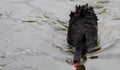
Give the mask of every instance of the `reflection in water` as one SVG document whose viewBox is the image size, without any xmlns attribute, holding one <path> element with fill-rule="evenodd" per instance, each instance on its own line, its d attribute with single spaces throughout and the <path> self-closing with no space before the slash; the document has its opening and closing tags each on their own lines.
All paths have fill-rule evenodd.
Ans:
<svg viewBox="0 0 120 70">
<path fill-rule="evenodd" d="M 86 70 L 85 66 L 83 65 L 79 65 L 77 69 L 75 70 Z"/>
<path fill-rule="evenodd" d="M 98 13 L 100 15 L 104 13 L 106 13 L 107 9 L 103 9 L 102 11 Z"/>
<path fill-rule="evenodd" d="M 99 5 L 92 6 L 96 9 L 101 9 L 105 6 L 100 5 Z"/>
<path fill-rule="evenodd" d="M 116 40 L 104 46 L 104 49 L 103 47 L 100 51 L 100 49 L 97 51 L 91 53 L 88 55 L 95 55 L 93 54 L 103 53 L 103 52 L 114 48 L 114 46 L 119 40 L 120 39 L 116 39 Z"/>
<path fill-rule="evenodd" d="M 88 54 L 93 53 L 98 51 L 102 48 L 101 47 L 97 47 L 97 48 L 91 50 L 86 53 L 90 53 Z"/>
<path fill-rule="evenodd" d="M 73 63 L 72 59 L 69 58 L 67 59 L 66 60 L 67 63 L 72 65 L 73 64 L 72 61 Z"/>
<path fill-rule="evenodd" d="M 99 1 L 96 3 L 105 4 L 111 2 L 107 0 L 102 0 L 104 1 Z"/>
<path fill-rule="evenodd" d="M 98 59 L 98 56 L 91 56 L 88 58 L 93 59 Z"/>
<path fill-rule="evenodd" d="M 118 18 L 114 18 L 111 20 L 120 20 L 119 16 Z"/>
</svg>

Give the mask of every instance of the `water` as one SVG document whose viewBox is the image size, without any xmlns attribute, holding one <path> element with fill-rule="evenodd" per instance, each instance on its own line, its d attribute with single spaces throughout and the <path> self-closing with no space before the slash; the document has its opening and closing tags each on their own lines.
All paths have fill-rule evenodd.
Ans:
<svg viewBox="0 0 120 70">
<path fill-rule="evenodd" d="M 120 23 L 119 25 L 120 17 L 120 13 L 119 15 L 120 7 L 119 0 L 68 0 L 0 0 L 0 70 L 73 70 L 72 65 L 72 61 L 73 55 L 68 49 L 66 39 L 67 30 L 70 11 L 72 10 L 74 11 L 75 4 L 76 5 L 88 3 L 94 7 L 97 15 L 99 19 L 99 34 L 99 38 L 100 44 L 99 42 L 99 46 L 102 49 L 98 51 L 87 55 L 88 58 L 86 62 L 83 63 L 85 67 L 86 70 L 115 70 L 119 69 L 120 63 L 120 53 L 119 49 L 120 37 Z M 90 59 L 90 57 L 99 57 L 94 59 Z"/>
</svg>

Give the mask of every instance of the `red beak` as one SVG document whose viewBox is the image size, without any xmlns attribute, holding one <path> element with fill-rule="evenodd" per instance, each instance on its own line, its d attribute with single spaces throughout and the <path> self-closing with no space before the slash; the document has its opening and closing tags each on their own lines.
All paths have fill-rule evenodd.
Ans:
<svg viewBox="0 0 120 70">
<path fill-rule="evenodd" d="M 79 64 L 80 63 L 74 63 L 73 66 L 74 69 L 77 69 Z"/>
</svg>

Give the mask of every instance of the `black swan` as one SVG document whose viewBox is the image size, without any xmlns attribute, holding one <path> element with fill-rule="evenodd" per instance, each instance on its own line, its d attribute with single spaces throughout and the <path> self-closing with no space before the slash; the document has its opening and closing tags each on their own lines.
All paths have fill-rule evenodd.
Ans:
<svg viewBox="0 0 120 70">
<path fill-rule="evenodd" d="M 97 23 L 98 25 L 97 20 L 98 20 L 96 14 L 94 12 L 93 7 L 89 6 L 87 5 L 89 4 L 87 4 L 80 6 L 81 5 L 77 6 L 76 5 L 76 9 L 75 12 L 72 12 L 72 10 L 70 15 L 69 15 L 70 17 L 69 24 L 67 37 L 67 41 L 70 46 L 75 47 L 74 57 L 73 62 L 75 64 L 79 64 L 81 60 L 81 56 L 86 54 L 89 49 L 94 47 L 95 45 L 96 47 L 98 37 L 97 32 L 98 32 L 98 28 Z"/>
</svg>

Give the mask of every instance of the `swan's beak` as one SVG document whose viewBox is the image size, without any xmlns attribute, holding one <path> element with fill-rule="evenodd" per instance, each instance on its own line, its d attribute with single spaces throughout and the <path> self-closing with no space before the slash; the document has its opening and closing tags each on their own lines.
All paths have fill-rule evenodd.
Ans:
<svg viewBox="0 0 120 70">
<path fill-rule="evenodd" d="M 79 64 L 80 63 L 74 63 L 73 65 L 73 69 L 77 70 L 76 69 L 78 68 Z"/>
</svg>

